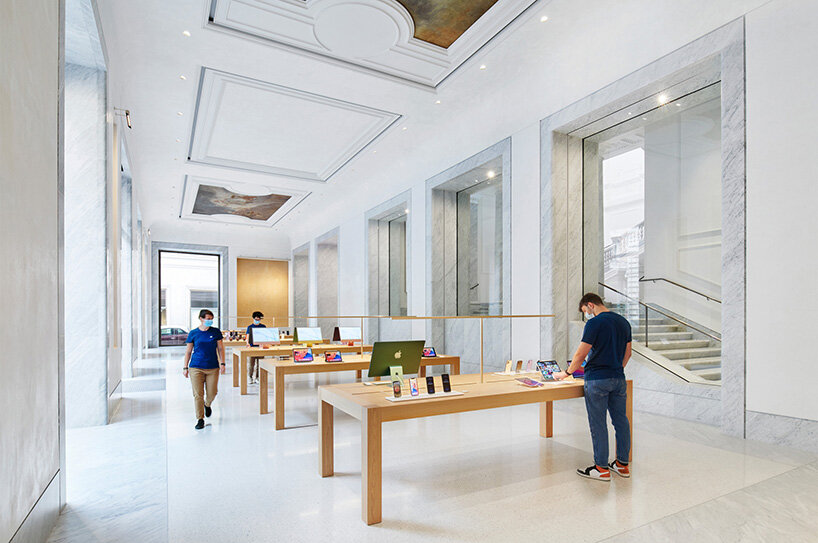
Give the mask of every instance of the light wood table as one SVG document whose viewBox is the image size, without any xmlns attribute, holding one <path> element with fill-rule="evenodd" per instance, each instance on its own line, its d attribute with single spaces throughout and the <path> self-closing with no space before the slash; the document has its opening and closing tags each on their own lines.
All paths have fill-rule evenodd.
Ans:
<svg viewBox="0 0 818 543">
<path fill-rule="evenodd" d="M 243 347 L 247 346 L 246 340 L 223 340 L 223 343 L 226 348 L 228 347 L 233 348 L 239 347 Z M 294 341 L 290 338 L 288 339 L 281 339 L 281 345 L 292 345 Z"/>
<path fill-rule="evenodd" d="M 540 403 L 539 433 L 543 437 L 553 437 L 553 401 L 584 397 L 583 380 L 558 385 L 550 384 L 537 388 L 524 387 L 512 377 L 487 375 L 481 384 L 479 375 L 463 375 L 451 377 L 452 391 L 465 391 L 464 395 L 394 402 L 384 399 L 392 393 L 379 386 L 377 391 L 360 383 L 324 386 L 319 387 L 319 472 L 322 478 L 334 475 L 334 407 L 359 420 L 361 424 L 362 518 L 369 526 L 382 521 L 382 423 L 392 421 L 534 403 Z M 633 392 L 632 381 L 627 380 L 627 411 L 633 437 Z"/>
<path fill-rule="evenodd" d="M 359 355 L 346 355 L 343 362 L 329 363 L 322 361 L 306 363 L 297 363 L 292 360 L 282 360 L 264 359 L 260 361 L 259 382 L 259 414 L 269 414 L 268 391 L 268 376 L 273 375 L 275 410 L 275 430 L 285 429 L 285 376 L 297 374 L 312 374 L 347 371 L 356 371 L 356 375 L 359 380 L 363 370 L 368 370 L 371 358 L 371 354 Z M 435 357 L 422 358 L 420 367 L 425 375 L 425 367 L 439 365 L 450 365 L 450 374 L 456 375 L 460 373 L 460 358 L 455 356 L 439 355 Z M 377 388 L 384 393 L 391 393 L 391 387 L 375 385 L 371 387 L 365 385 L 365 388 Z"/>
<path fill-rule="evenodd" d="M 247 395 L 247 382 L 248 378 L 247 373 L 248 362 L 250 357 L 265 357 L 292 356 L 294 349 L 308 347 L 300 345 L 281 345 L 268 348 L 256 347 L 244 347 L 233 350 L 233 365 L 232 369 L 233 377 L 233 387 L 240 387 L 240 395 Z M 361 353 L 361 345 L 350 346 L 346 345 L 322 344 L 314 344 L 311 348 L 316 359 L 325 352 L 335 350 L 345 353 Z M 371 351 L 373 346 L 369 345 L 363 345 L 364 352 Z"/>
</svg>

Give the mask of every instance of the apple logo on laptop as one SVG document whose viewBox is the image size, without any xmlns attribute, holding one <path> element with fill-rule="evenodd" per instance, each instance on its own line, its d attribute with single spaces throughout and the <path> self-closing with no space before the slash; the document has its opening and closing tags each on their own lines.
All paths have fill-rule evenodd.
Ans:
<svg viewBox="0 0 818 543">
<path fill-rule="evenodd" d="M 394 358 L 396 359 L 400 359 L 402 355 L 401 351 L 398 351 L 394 353 Z"/>
</svg>

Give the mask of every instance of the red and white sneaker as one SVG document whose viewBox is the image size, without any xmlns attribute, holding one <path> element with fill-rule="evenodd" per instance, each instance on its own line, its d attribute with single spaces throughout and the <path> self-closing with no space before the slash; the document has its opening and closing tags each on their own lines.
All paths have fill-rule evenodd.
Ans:
<svg viewBox="0 0 818 543">
<path fill-rule="evenodd" d="M 610 471 L 614 472 L 620 476 L 624 478 L 629 478 L 630 476 L 629 465 L 620 463 L 617 459 L 616 461 L 610 463 L 608 467 L 609 467 Z"/>
<path fill-rule="evenodd" d="M 611 478 L 611 474 L 609 469 L 594 465 L 584 469 L 577 469 L 577 473 L 579 476 L 599 481 L 610 482 Z"/>
</svg>

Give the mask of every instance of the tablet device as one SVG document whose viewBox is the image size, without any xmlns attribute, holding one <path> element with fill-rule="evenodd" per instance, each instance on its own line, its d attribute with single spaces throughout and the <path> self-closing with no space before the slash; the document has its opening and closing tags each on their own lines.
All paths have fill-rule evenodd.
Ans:
<svg viewBox="0 0 818 543">
<path fill-rule="evenodd" d="M 309 362 L 314 361 L 312 350 L 313 349 L 308 348 L 304 349 L 294 349 L 293 354 L 294 362 L 298 363 Z"/>
<path fill-rule="evenodd" d="M 554 380 L 553 374 L 561 371 L 560 367 L 555 360 L 550 360 L 546 361 L 537 361 L 537 367 L 541 374 L 544 380 Z"/>
<path fill-rule="evenodd" d="M 340 351 L 325 351 L 324 356 L 325 362 L 342 362 L 342 356 Z"/>
<path fill-rule="evenodd" d="M 527 378 L 517 378 L 519 379 L 515 379 L 522 384 L 524 386 L 531 387 L 529 388 L 534 388 L 544 386 L 543 383 Z"/>
<path fill-rule="evenodd" d="M 424 347 L 423 349 L 422 356 L 428 358 L 437 356 L 434 347 Z"/>
</svg>

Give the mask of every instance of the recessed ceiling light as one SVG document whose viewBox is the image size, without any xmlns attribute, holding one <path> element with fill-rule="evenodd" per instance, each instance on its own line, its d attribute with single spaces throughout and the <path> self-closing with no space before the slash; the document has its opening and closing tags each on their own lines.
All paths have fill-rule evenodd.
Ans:
<svg viewBox="0 0 818 543">
<path fill-rule="evenodd" d="M 662 93 L 657 98 L 658 104 L 663 105 L 669 102 L 669 98 L 666 94 Z"/>
<path fill-rule="evenodd" d="M 402 129 L 403 131 L 404 129 L 404 131 L 408 129 L 407 125 L 406 127 L 405 125 Z"/>
<path fill-rule="evenodd" d="M 678 107 L 682 107 L 682 104 L 680 103 L 676 103 L 677 108 Z"/>
<path fill-rule="evenodd" d="M 632 112 L 628 112 L 628 116 L 632 116 Z"/>
<path fill-rule="evenodd" d="M 642 120 L 648 120 L 648 118 L 646 117 L 642 117 Z"/>
<path fill-rule="evenodd" d="M 178 116 L 183 116 L 183 112 L 180 111 L 178 112 L 177 113 Z"/>
<path fill-rule="evenodd" d="M 408 214 L 410 211 L 408 208 L 403 211 Z"/>
<path fill-rule="evenodd" d="M 487 68 L 488 67 L 484 64 L 482 65 L 481 65 L 479 69 L 482 70 L 486 70 Z"/>
<path fill-rule="evenodd" d="M 376 154 L 377 152 L 377 150 L 375 150 L 374 149 L 373 154 Z"/>
<path fill-rule="evenodd" d="M 490 180 L 491 179 L 495 177 L 495 172 L 491 170 L 487 172 L 487 175 Z"/>
<path fill-rule="evenodd" d="M 176 138 L 175 142 L 176 141 L 178 143 L 182 141 L 180 138 Z"/>
<path fill-rule="evenodd" d="M 543 16 L 540 18 L 540 22 L 544 22 L 548 21 L 548 17 L 547 16 Z"/>
<path fill-rule="evenodd" d="M 185 75 L 181 75 L 179 76 L 181 80 L 185 80 L 187 79 Z"/>
<path fill-rule="evenodd" d="M 434 103 L 438 104 L 441 104 L 441 100 L 438 100 Z"/>
<path fill-rule="evenodd" d="M 186 30 L 182 32 L 183 36 L 188 37 L 192 36 L 190 35 L 192 34 L 188 31 Z"/>
</svg>

